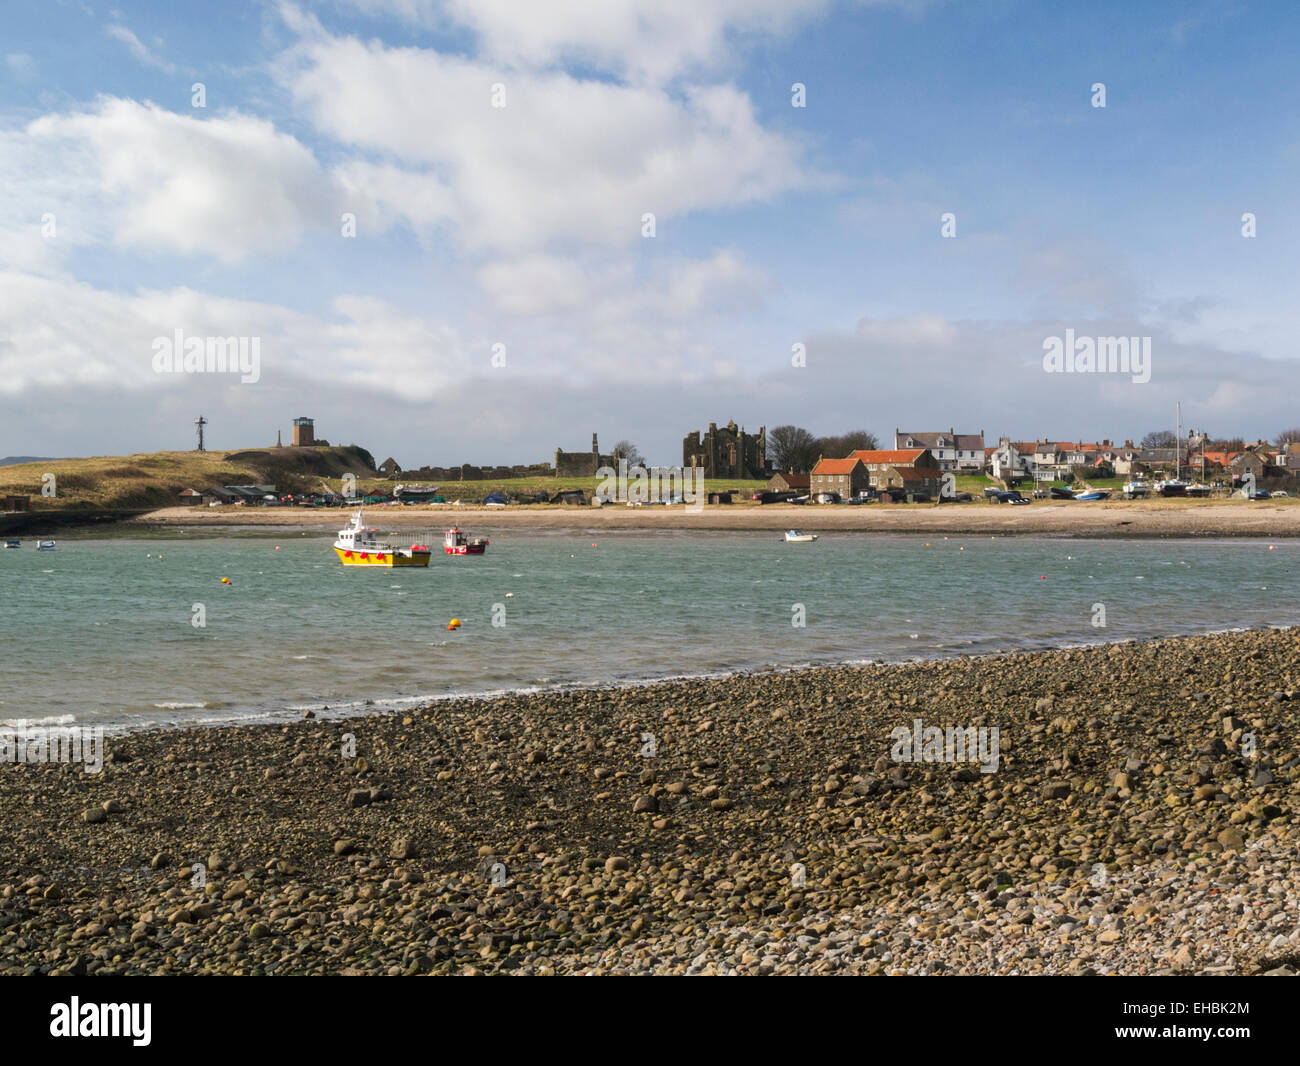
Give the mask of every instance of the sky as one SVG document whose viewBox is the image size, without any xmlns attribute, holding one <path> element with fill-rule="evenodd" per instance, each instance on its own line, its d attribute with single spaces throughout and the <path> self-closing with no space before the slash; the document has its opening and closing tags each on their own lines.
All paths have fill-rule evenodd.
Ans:
<svg viewBox="0 0 1300 1066">
<path fill-rule="evenodd" d="M 8 5 L 0 48 L 0 455 L 102 455 L 190 448 L 202 413 L 211 449 L 267 446 L 305 415 L 332 444 L 360 444 L 405 466 L 546 462 L 554 452 L 631 439 L 650 462 L 678 464 L 685 434 L 734 419 L 748 430 L 794 423 L 819 434 L 955 429 L 996 438 L 1119 441 L 1182 422 L 1222 437 L 1269 438 L 1300 421 L 1294 294 L 1297 289 L 1300 4 L 1202 0 L 1072 4 L 1003 0 L 239 0 L 218 4 L 42 2 Z M 1149 381 L 1134 373 L 1045 370 L 1045 346 L 1064 336 L 1150 338 Z M 166 369 L 177 330 L 182 340 L 237 337 L 258 355 L 256 373 Z"/>
</svg>

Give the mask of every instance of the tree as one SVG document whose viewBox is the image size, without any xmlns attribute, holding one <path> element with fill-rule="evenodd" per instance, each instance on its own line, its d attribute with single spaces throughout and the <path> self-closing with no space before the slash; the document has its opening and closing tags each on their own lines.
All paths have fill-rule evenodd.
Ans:
<svg viewBox="0 0 1300 1066">
<path fill-rule="evenodd" d="M 875 435 L 865 430 L 856 430 L 842 435 L 819 438 L 819 447 L 821 454 L 829 458 L 845 458 L 854 450 L 874 450 L 880 447 L 879 442 Z"/>
<path fill-rule="evenodd" d="M 1277 442 L 1279 446 L 1285 444 L 1300 444 L 1300 427 L 1296 427 L 1281 431 L 1277 436 Z"/>
<path fill-rule="evenodd" d="M 1145 449 L 1153 449 L 1176 448 L 1178 441 L 1176 433 L 1168 430 L 1149 431 L 1141 440 L 1141 447 Z"/>
<path fill-rule="evenodd" d="M 767 433 L 768 456 L 781 472 L 808 473 L 816 463 L 820 454 L 820 441 L 806 429 L 790 425 L 776 427 Z"/>
<path fill-rule="evenodd" d="M 614 445 L 613 456 L 616 461 L 620 458 L 626 459 L 629 467 L 644 465 L 644 459 L 637 448 L 631 441 L 621 440 Z"/>
</svg>

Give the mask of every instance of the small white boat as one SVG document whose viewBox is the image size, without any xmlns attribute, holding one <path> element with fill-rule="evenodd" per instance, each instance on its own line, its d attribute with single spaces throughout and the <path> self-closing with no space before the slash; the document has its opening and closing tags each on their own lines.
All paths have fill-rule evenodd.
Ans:
<svg viewBox="0 0 1300 1066">
<path fill-rule="evenodd" d="M 55 540 L 39 540 L 36 546 L 36 550 L 41 551 L 49 551 L 56 550 L 57 546 Z"/>
<path fill-rule="evenodd" d="M 812 542 L 818 540 L 818 535 L 805 533 L 792 529 L 786 531 L 783 539 L 787 542 L 795 542 L 799 543 L 806 542 Z"/>
</svg>

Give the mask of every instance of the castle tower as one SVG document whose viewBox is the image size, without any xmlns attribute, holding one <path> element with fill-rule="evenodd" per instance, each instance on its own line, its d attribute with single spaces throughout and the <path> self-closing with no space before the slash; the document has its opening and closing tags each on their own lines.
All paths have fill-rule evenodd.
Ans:
<svg viewBox="0 0 1300 1066">
<path fill-rule="evenodd" d="M 314 420 L 306 417 L 300 417 L 293 420 L 292 440 L 293 446 L 308 446 L 314 444 Z"/>
</svg>

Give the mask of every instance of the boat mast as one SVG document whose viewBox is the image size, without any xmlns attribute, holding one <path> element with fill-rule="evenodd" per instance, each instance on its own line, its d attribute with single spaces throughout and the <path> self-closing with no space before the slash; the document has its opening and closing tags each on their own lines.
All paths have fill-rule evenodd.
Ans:
<svg viewBox="0 0 1300 1066">
<path fill-rule="evenodd" d="M 1176 449 L 1176 480 L 1181 480 L 1181 404 L 1179 401 L 1176 406 L 1177 416 Z"/>
</svg>

